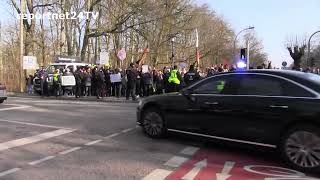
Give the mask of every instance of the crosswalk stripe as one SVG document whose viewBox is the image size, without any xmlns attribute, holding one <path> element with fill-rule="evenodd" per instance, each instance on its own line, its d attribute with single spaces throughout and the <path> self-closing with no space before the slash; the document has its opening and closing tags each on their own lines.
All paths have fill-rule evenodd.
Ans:
<svg viewBox="0 0 320 180">
<path fill-rule="evenodd" d="M 166 166 L 173 167 L 179 167 L 188 160 L 188 158 L 177 156 L 173 156 L 172 158 L 167 161 L 164 165 Z"/>
<path fill-rule="evenodd" d="M 162 169 L 157 169 L 153 171 L 148 175 L 141 180 L 166 180 L 164 179 L 172 173 L 172 171 L 170 171 Z"/>
</svg>

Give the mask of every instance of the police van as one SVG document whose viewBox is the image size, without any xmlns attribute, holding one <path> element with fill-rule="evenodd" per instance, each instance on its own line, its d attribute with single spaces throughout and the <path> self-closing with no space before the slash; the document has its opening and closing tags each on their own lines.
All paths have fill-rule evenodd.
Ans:
<svg viewBox="0 0 320 180">
<path fill-rule="evenodd" d="M 77 62 L 78 58 L 66 57 L 59 56 L 54 63 L 45 68 L 44 72 L 44 76 L 42 77 L 39 76 L 39 71 L 38 74 L 34 79 L 33 81 L 34 87 L 34 91 L 39 94 L 41 94 L 42 91 L 41 86 L 41 79 L 39 78 L 43 78 L 44 88 L 50 91 L 52 89 L 53 83 L 53 75 L 55 70 L 59 69 L 61 74 L 63 72 L 60 70 L 64 70 L 68 68 L 71 71 L 69 72 L 73 72 L 75 71 L 79 68 L 89 66 L 89 64 L 85 63 Z"/>
</svg>

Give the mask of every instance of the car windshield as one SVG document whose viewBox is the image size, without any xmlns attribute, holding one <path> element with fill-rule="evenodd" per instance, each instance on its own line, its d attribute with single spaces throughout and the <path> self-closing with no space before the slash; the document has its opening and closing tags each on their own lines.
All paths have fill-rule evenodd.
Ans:
<svg viewBox="0 0 320 180">
<path fill-rule="evenodd" d="M 46 72 L 49 74 L 53 74 L 56 69 L 64 69 L 65 67 L 65 65 L 51 65 L 47 67 Z"/>
</svg>

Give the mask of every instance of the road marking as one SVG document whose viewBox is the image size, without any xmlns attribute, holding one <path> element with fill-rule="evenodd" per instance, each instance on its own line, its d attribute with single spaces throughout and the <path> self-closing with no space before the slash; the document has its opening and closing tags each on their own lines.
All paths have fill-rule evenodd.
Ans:
<svg viewBox="0 0 320 180">
<path fill-rule="evenodd" d="M 62 155 L 66 155 L 67 154 L 81 149 L 81 147 L 75 147 L 61 152 L 58 154 Z"/>
<path fill-rule="evenodd" d="M 221 173 L 216 173 L 216 179 L 219 180 L 227 180 L 231 175 L 229 174 L 232 168 L 234 167 L 235 163 L 236 162 L 226 161 L 222 170 Z"/>
<path fill-rule="evenodd" d="M 0 109 L 0 111 L 6 111 L 13 110 L 22 109 L 29 108 L 32 106 L 18 106 L 20 107 L 16 107 L 4 108 Z M 8 104 L 6 105 L 10 105 L 12 104 Z"/>
<path fill-rule="evenodd" d="M 65 134 L 73 132 L 74 130 L 61 129 L 53 131 L 49 132 L 48 132 L 33 136 L 19 139 L 6 142 L 2 143 L 0 143 L 0 151 L 2 151 L 16 147 L 37 142 L 51 138 Z"/>
<path fill-rule="evenodd" d="M 110 138 L 120 135 L 120 133 L 115 133 L 110 135 L 105 137 L 106 138 Z"/>
<path fill-rule="evenodd" d="M 98 140 L 92 141 L 85 144 L 87 146 L 93 145 L 102 141 L 104 141 L 100 139 Z"/>
<path fill-rule="evenodd" d="M 185 162 L 189 159 L 187 158 L 186 158 L 178 156 L 173 156 L 172 158 L 167 161 L 164 165 L 171 167 L 179 167 Z"/>
<path fill-rule="evenodd" d="M 203 168 L 207 166 L 207 159 L 205 159 L 195 164 L 193 169 L 186 174 L 186 175 L 181 178 L 184 180 L 193 180 L 198 174 L 201 170 Z"/>
<path fill-rule="evenodd" d="M 188 155 L 192 156 L 193 155 L 200 149 L 197 147 L 196 147 L 189 146 L 187 147 L 180 152 L 181 154 Z"/>
<path fill-rule="evenodd" d="M 133 130 L 135 128 L 129 128 L 121 131 L 122 133 L 126 133 Z"/>
<path fill-rule="evenodd" d="M 4 171 L 0 173 L 0 177 L 6 176 L 7 175 L 18 171 L 22 169 L 19 168 L 14 168 L 6 171 Z"/>
<path fill-rule="evenodd" d="M 157 169 L 153 171 L 148 175 L 141 180 L 163 180 L 169 175 L 173 172 L 171 171 L 170 171 L 162 169 Z"/>
<path fill-rule="evenodd" d="M 37 160 L 27 163 L 30 165 L 35 165 L 46 161 L 52 159 L 56 157 L 54 156 L 47 156 L 47 157 Z"/>
<path fill-rule="evenodd" d="M 18 124 L 27 125 L 33 126 L 44 127 L 51 128 L 60 129 L 75 130 L 77 129 L 73 129 L 64 127 L 56 126 L 48 125 L 33 123 L 24 122 L 11 120 L 0 119 L 0 122 L 5 122 Z"/>
</svg>

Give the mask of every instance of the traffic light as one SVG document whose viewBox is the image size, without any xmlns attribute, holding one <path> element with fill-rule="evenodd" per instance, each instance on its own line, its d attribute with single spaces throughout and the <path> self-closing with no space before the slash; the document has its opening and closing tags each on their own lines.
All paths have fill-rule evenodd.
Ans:
<svg viewBox="0 0 320 180">
<path fill-rule="evenodd" d="M 246 52 L 246 48 L 242 48 L 240 51 L 240 59 L 242 60 L 246 60 L 247 59 L 246 55 L 247 57 Z"/>
</svg>

